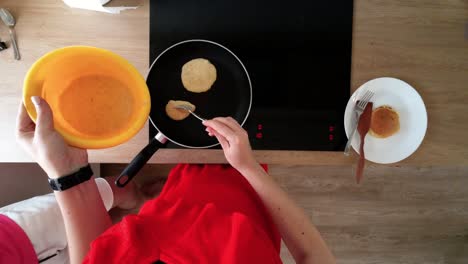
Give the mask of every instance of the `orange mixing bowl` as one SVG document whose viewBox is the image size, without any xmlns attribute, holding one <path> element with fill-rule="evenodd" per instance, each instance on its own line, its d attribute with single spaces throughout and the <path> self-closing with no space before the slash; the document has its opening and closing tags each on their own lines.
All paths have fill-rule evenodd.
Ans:
<svg viewBox="0 0 468 264">
<path fill-rule="evenodd" d="M 48 102 L 54 112 L 54 127 L 70 145 L 82 148 L 105 148 L 120 144 L 130 139 L 143 127 L 149 115 L 151 102 L 148 88 L 144 79 L 134 67 L 125 59 L 109 51 L 99 48 L 84 46 L 72 46 L 59 49 L 46 54 L 34 63 L 26 75 L 23 88 L 23 100 L 30 117 L 36 121 L 36 112 L 30 96 L 40 96 Z"/>
</svg>

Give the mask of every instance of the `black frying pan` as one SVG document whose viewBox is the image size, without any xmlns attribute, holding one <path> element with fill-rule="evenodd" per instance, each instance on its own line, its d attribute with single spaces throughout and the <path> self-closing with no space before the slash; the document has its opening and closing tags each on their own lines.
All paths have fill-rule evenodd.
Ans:
<svg viewBox="0 0 468 264">
<path fill-rule="evenodd" d="M 169 100 L 181 100 L 188 101 L 196 106 L 196 113 L 202 117 L 209 119 L 220 116 L 231 116 L 241 124 L 245 122 L 250 111 L 252 100 L 252 89 L 248 72 L 238 57 L 224 46 L 208 40 L 187 40 L 171 46 L 160 54 L 151 65 L 146 81 L 151 94 L 151 105 L 150 122 L 159 132 L 139 154 L 134 158 L 117 179 L 115 184 L 120 187 L 124 187 L 140 170 L 157 150 L 165 144 L 167 140 L 184 147 L 191 148 L 208 148 L 219 144 L 216 138 L 208 136 L 202 123 L 192 115 L 181 121 L 175 121 L 166 116 L 165 107 Z M 217 78 L 210 90 L 203 93 L 193 93 L 186 90 L 183 86 L 181 79 L 181 68 L 187 62 L 196 58 L 207 58 L 217 69 Z"/>
</svg>

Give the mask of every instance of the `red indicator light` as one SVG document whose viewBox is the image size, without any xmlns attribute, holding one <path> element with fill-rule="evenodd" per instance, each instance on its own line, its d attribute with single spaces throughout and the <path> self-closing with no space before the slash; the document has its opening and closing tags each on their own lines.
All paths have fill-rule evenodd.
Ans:
<svg viewBox="0 0 468 264">
<path fill-rule="evenodd" d="M 256 136 L 257 139 L 262 139 L 263 138 L 263 134 L 261 133 L 257 133 Z"/>
<path fill-rule="evenodd" d="M 258 130 L 262 130 L 263 129 L 263 125 L 262 124 L 258 124 L 257 127 Z"/>
<path fill-rule="evenodd" d="M 329 136 L 329 141 L 333 141 L 334 139 L 334 137 L 331 133 Z"/>
<path fill-rule="evenodd" d="M 329 126 L 329 132 L 333 132 L 335 128 L 334 126 Z"/>
</svg>

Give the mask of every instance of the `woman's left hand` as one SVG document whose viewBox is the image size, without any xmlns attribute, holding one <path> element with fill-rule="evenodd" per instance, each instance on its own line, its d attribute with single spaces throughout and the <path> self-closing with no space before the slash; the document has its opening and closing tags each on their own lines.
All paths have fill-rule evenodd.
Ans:
<svg viewBox="0 0 468 264">
<path fill-rule="evenodd" d="M 24 106 L 23 102 L 21 102 L 17 120 L 16 136 L 19 143 L 33 158 L 42 168 L 46 172 L 50 178 L 56 178 L 67 175 L 74 172 L 88 164 L 87 150 L 69 146 L 64 140 L 62 136 L 54 129 L 53 114 L 51 108 L 45 100 L 37 96 L 33 96 L 31 99 L 36 109 L 37 115 L 36 124 L 31 120 Z"/>
</svg>

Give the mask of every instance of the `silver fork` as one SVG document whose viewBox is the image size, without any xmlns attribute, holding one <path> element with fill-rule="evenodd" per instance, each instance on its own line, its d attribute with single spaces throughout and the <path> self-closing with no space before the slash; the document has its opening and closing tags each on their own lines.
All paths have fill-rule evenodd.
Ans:
<svg viewBox="0 0 468 264">
<path fill-rule="evenodd" d="M 194 113 L 192 107 L 191 107 L 188 105 L 176 105 L 175 108 L 180 109 L 186 110 L 187 111 L 202 122 L 206 120 L 205 119 L 201 117 Z"/>
<path fill-rule="evenodd" d="M 345 147 L 344 154 L 348 156 L 349 155 L 351 143 L 358 126 L 360 115 L 362 114 L 368 103 L 370 101 L 374 94 L 372 91 L 367 90 L 363 96 L 359 99 L 355 101 L 358 103 L 356 103 L 354 108 L 353 113 L 355 116 L 355 122 L 352 122 L 352 128 L 350 136 Z"/>
</svg>

